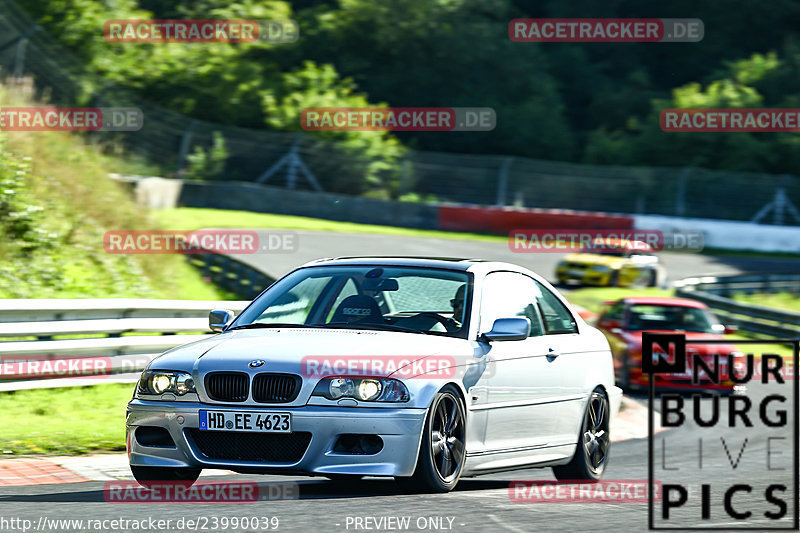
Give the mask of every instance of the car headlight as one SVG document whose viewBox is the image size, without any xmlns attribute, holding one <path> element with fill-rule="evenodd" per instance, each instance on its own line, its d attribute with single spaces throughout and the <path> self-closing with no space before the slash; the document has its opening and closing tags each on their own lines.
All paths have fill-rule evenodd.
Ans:
<svg viewBox="0 0 800 533">
<path fill-rule="evenodd" d="M 195 392 L 195 388 L 193 379 L 189 373 L 176 371 L 162 371 L 156 370 L 152 371 L 148 370 L 143 372 L 140 378 L 138 386 L 138 392 L 145 394 L 160 395 L 164 393 L 173 393 L 180 396 L 190 392 Z"/>
<path fill-rule="evenodd" d="M 611 270 L 611 268 L 607 266 L 601 265 L 595 265 L 591 267 L 591 270 L 597 272 L 606 272 L 610 270 Z"/>
<path fill-rule="evenodd" d="M 321 396 L 333 400 L 344 398 L 352 398 L 363 401 L 396 402 L 407 402 L 409 398 L 408 388 L 399 380 L 386 378 L 361 378 L 339 377 L 330 377 L 319 381 L 312 394 L 314 396 Z"/>
</svg>

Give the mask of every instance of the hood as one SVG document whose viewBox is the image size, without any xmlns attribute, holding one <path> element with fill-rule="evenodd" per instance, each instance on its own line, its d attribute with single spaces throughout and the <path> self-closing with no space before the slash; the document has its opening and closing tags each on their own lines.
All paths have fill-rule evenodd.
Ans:
<svg viewBox="0 0 800 533">
<path fill-rule="evenodd" d="M 295 328 L 243 330 L 224 333 L 208 339 L 176 348 L 154 359 L 150 366 L 154 369 L 196 371 L 202 374 L 213 370 L 248 371 L 248 363 L 255 360 L 262 360 L 266 363 L 256 370 L 262 372 L 283 372 L 300 373 L 304 361 L 321 356 L 387 358 L 398 357 L 415 360 L 428 356 L 441 354 L 454 355 L 472 355 L 472 350 L 468 342 L 463 339 L 431 335 L 365 330 Z"/>
<path fill-rule="evenodd" d="M 564 259 L 565 262 L 584 265 L 602 265 L 614 268 L 615 267 L 622 263 L 623 258 L 613 256 L 588 253 L 574 253 L 567 255 Z"/>
</svg>

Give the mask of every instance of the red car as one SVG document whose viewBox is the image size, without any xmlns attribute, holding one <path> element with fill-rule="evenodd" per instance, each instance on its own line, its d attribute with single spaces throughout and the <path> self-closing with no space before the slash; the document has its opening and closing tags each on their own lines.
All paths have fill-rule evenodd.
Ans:
<svg viewBox="0 0 800 533">
<path fill-rule="evenodd" d="M 606 302 L 606 307 L 597 320 L 596 326 L 607 336 L 613 354 L 617 384 L 625 390 L 647 387 L 649 376 L 642 372 L 642 332 L 685 333 L 687 340 L 687 354 L 699 353 L 710 368 L 714 368 L 713 357 L 715 353 L 720 355 L 721 375 L 727 377 L 726 367 L 728 354 L 733 354 L 734 366 L 744 362 L 742 353 L 732 344 L 691 344 L 691 340 L 721 340 L 724 335 L 736 331 L 734 327 L 722 325 L 719 320 L 706 305 L 689 299 L 658 297 L 630 297 L 613 302 Z M 690 388 L 715 389 L 732 392 L 735 384 L 727 379 L 719 384 L 708 383 L 697 385 L 691 384 L 691 356 L 687 360 L 687 372 L 679 375 L 656 374 L 656 386 L 662 388 Z"/>
</svg>

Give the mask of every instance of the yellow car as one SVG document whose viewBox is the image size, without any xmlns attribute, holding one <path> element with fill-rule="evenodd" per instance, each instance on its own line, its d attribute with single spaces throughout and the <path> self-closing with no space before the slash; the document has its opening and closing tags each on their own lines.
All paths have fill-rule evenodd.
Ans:
<svg viewBox="0 0 800 533">
<path fill-rule="evenodd" d="M 664 281 L 666 274 L 651 246 L 644 242 L 613 239 L 604 239 L 602 243 L 576 253 L 569 254 L 557 264 L 555 275 L 559 283 L 576 283 L 597 286 L 629 286 L 633 285 L 658 286 Z"/>
</svg>

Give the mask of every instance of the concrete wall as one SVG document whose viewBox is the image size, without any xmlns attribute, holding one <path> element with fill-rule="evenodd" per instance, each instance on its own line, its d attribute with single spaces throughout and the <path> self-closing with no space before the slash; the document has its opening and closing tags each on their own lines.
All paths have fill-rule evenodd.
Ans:
<svg viewBox="0 0 800 533">
<path fill-rule="evenodd" d="M 747 222 L 645 215 L 633 215 L 635 228 L 666 231 L 702 231 L 704 236 L 704 245 L 708 248 L 773 252 L 800 253 L 800 226 L 779 226 L 758 224 Z"/>
<path fill-rule="evenodd" d="M 632 229 L 673 231 L 703 231 L 705 247 L 735 250 L 800 253 L 800 227 L 756 224 L 747 222 L 646 215 L 618 215 L 560 210 L 499 208 L 491 206 L 467 206 L 426 204 L 386 201 L 333 194 L 291 190 L 244 182 L 182 182 L 178 180 L 114 176 L 123 181 L 136 183 L 135 193 L 139 202 L 152 207 L 171 207 L 175 205 L 294 215 L 360 223 L 452 231 L 505 234 L 513 229 L 536 228 Z"/>
<path fill-rule="evenodd" d="M 238 182 L 212 183 L 184 182 L 178 202 L 180 206 L 226 209 L 303 216 L 369 224 L 388 225 L 417 228 L 436 229 L 438 225 L 438 207 L 434 205 L 414 203 L 386 201 L 333 194 L 291 190 L 251 183 Z"/>
<path fill-rule="evenodd" d="M 342 221 L 452 231 L 505 234 L 516 228 L 602 228 L 625 229 L 632 228 L 633 222 L 630 216 L 560 210 L 504 208 L 485 206 L 440 205 L 387 201 L 333 194 L 291 190 L 243 182 L 183 182 L 177 205 L 188 207 L 205 207 L 304 216 Z M 141 181 L 139 189 L 148 185 Z"/>
</svg>

